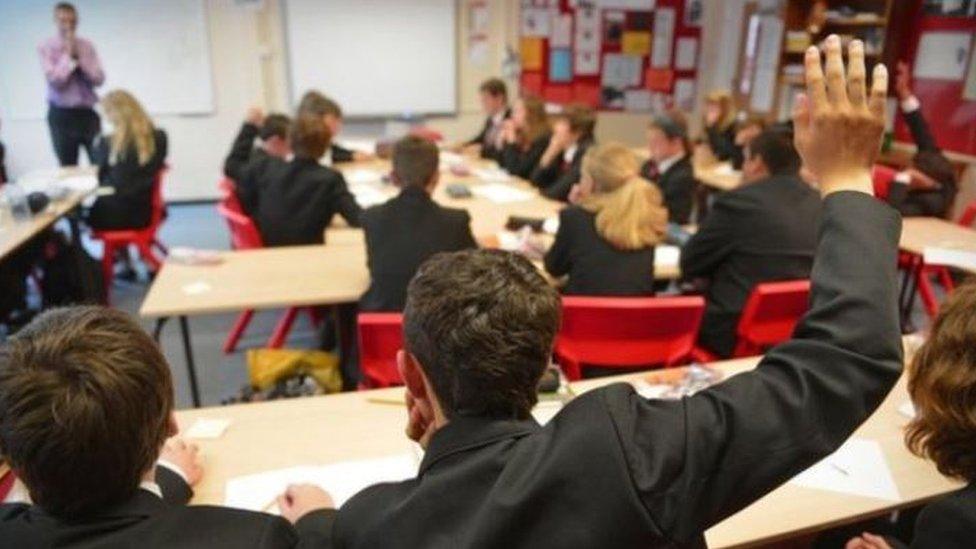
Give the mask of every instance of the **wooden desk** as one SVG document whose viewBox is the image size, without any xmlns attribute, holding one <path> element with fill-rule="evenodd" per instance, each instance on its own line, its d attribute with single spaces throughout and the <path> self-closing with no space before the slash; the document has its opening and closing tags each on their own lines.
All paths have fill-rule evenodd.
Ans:
<svg viewBox="0 0 976 549">
<path fill-rule="evenodd" d="M 306 464 L 321 465 L 343 461 L 376 458 L 411 452 L 412 445 L 402 433 L 406 418 L 405 409 L 396 405 L 372 403 L 367 399 L 385 398 L 395 400 L 402 397 L 403 389 L 396 388 L 309 398 L 183 411 L 177 412 L 178 422 L 184 430 L 197 418 L 229 418 L 233 423 L 220 439 L 198 441 L 207 470 L 193 500 L 195 504 L 223 504 L 225 483 L 229 478 L 275 469 Z M 955 489 L 959 486 L 939 475 L 933 465 L 911 455 L 902 444 L 902 427 L 907 420 L 896 409 L 908 399 L 903 379 L 876 413 L 854 435 L 878 441 L 881 445 L 902 499 L 894 502 L 805 488 L 787 484 L 774 491 L 748 508 L 710 529 L 706 536 L 710 547 L 733 547 L 751 543 L 773 541 L 886 513 L 895 509 L 912 506 Z M 574 383 L 574 391 L 583 392 L 614 382 L 629 380 L 639 376 L 630 375 Z M 759 358 L 748 358 L 716 364 L 730 375 L 753 368 Z"/>
<path fill-rule="evenodd" d="M 706 168 L 702 167 L 695 167 L 694 171 L 696 179 L 706 186 L 717 191 L 726 191 L 736 189 L 741 183 L 742 174 L 741 171 L 733 170 L 730 164 L 726 163 L 721 163 Z"/>
</svg>

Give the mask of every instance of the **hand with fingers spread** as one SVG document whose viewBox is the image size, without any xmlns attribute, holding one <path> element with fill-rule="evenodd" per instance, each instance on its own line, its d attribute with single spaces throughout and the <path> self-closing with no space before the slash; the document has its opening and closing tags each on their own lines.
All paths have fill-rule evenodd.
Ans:
<svg viewBox="0 0 976 549">
<path fill-rule="evenodd" d="M 864 47 L 862 41 L 854 40 L 849 45 L 847 73 L 843 64 L 840 39 L 834 34 L 826 39 L 826 56 L 825 71 L 821 66 L 820 51 L 815 47 L 808 48 L 805 57 L 806 93 L 798 97 L 794 111 L 795 145 L 805 165 L 816 175 L 824 195 L 843 190 L 852 190 L 873 193 L 870 170 L 879 152 L 884 128 L 888 74 L 884 65 L 878 64 L 874 69 L 868 95 L 864 59 Z"/>
</svg>

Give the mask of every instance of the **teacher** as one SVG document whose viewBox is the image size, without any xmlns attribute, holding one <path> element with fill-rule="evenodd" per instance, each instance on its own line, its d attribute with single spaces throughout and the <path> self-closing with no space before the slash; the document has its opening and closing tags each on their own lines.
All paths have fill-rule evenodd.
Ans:
<svg viewBox="0 0 976 549">
<path fill-rule="evenodd" d="M 53 146 L 61 166 L 78 165 L 79 147 L 84 148 L 91 163 L 93 141 L 100 133 L 100 120 L 93 108 L 98 99 L 94 89 L 104 83 L 105 75 L 93 44 L 77 35 L 78 15 L 76 8 L 68 2 L 59 2 L 54 9 L 54 19 L 59 34 L 42 42 L 39 48 L 42 67 L 47 81 L 48 120 Z"/>
</svg>

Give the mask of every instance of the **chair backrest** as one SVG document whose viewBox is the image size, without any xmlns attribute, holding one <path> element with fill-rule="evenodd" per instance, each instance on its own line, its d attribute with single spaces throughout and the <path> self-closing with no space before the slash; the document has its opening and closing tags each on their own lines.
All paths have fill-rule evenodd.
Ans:
<svg viewBox="0 0 976 549">
<path fill-rule="evenodd" d="M 153 181 L 152 192 L 151 212 L 150 223 L 148 227 L 154 230 L 158 228 L 164 220 L 165 212 L 165 203 L 162 190 L 165 176 L 170 169 L 168 165 L 164 165 L 156 174 Z"/>
<path fill-rule="evenodd" d="M 226 208 L 237 213 L 244 214 L 244 210 L 240 203 L 236 190 L 236 183 L 231 178 L 225 177 L 219 181 L 217 186 L 221 195 L 220 204 L 224 205 Z"/>
<path fill-rule="evenodd" d="M 767 348 L 790 338 L 797 322 L 807 312 L 809 305 L 810 280 L 792 280 L 777 282 L 761 283 L 754 288 L 745 305 L 737 329 L 738 340 L 735 356 L 746 356 L 759 353 Z"/>
<path fill-rule="evenodd" d="M 874 164 L 872 171 L 872 176 L 874 195 L 881 200 L 887 200 L 889 193 L 891 184 L 897 172 L 894 168 L 879 164 Z"/>
<path fill-rule="evenodd" d="M 360 358 L 360 366 L 363 376 L 363 385 L 368 388 L 377 388 L 401 385 L 402 381 L 398 372 L 396 364 L 396 354 L 403 346 L 402 321 L 402 313 L 363 313 L 358 315 L 358 334 Z"/>
<path fill-rule="evenodd" d="M 236 212 L 229 208 L 224 203 L 219 203 L 217 206 L 218 213 L 224 218 L 228 225 L 231 236 L 232 247 L 236 250 L 242 250 L 263 248 L 263 241 L 259 232 L 253 220 L 242 213 Z"/>
<path fill-rule="evenodd" d="M 577 362 L 601 366 L 633 366 L 658 364 L 673 365 L 688 357 L 693 349 L 706 304 L 701 296 L 636 298 L 567 296 L 562 299 L 562 324 L 558 336 L 557 344 L 573 354 Z"/>
<path fill-rule="evenodd" d="M 969 204 L 963 212 L 958 222 L 961 226 L 976 228 L 976 226 L 974 226 L 974 222 L 976 222 L 976 199 Z"/>
</svg>

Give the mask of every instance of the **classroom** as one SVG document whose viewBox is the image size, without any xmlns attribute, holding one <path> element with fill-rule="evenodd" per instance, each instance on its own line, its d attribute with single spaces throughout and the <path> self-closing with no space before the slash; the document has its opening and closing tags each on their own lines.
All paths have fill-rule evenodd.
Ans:
<svg viewBox="0 0 976 549">
<path fill-rule="evenodd" d="M 889 549 L 972 548 L 976 521 L 976 0 L 0 0 L 0 548 L 515 548 L 638 548 Z"/>
</svg>

